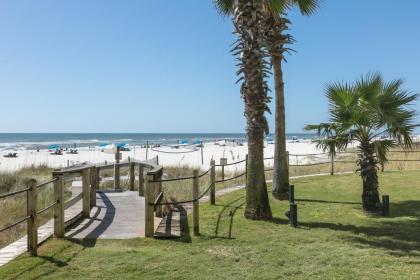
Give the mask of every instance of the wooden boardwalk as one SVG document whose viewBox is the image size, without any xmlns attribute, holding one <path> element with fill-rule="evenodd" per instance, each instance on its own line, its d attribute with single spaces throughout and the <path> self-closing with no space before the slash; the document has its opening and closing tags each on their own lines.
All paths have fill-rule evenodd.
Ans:
<svg viewBox="0 0 420 280">
<path fill-rule="evenodd" d="M 97 206 L 91 208 L 90 218 L 84 219 L 69 229 L 66 233 L 66 237 L 80 239 L 123 239 L 141 237 L 145 236 L 144 228 L 145 222 L 145 202 L 144 197 L 140 197 L 137 191 L 128 191 L 124 192 L 116 192 L 106 193 L 98 192 L 96 195 Z M 155 217 L 155 225 L 159 224 L 160 219 Z"/>
</svg>

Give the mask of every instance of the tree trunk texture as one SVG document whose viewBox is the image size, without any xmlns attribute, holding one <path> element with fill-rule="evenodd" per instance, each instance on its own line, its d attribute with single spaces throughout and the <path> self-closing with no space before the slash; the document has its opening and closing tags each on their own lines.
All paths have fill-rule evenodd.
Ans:
<svg viewBox="0 0 420 280">
<path fill-rule="evenodd" d="M 264 137 L 264 133 L 263 129 L 250 127 L 247 132 L 248 136 L 248 163 L 247 170 L 246 195 L 247 204 L 245 211 L 245 217 L 252 219 L 272 219 L 272 214 L 269 204 L 267 188 L 264 170 L 264 156 L 263 152 L 264 146 L 263 141 Z"/>
<path fill-rule="evenodd" d="M 370 212 L 375 212 L 380 211 L 381 206 L 380 201 L 378 189 L 379 187 L 377 172 L 378 168 L 377 166 L 378 162 L 375 153 L 374 144 L 367 142 L 362 142 L 359 147 L 360 151 L 358 162 L 360 169 L 363 185 L 362 197 L 363 207 L 364 210 Z"/>
<path fill-rule="evenodd" d="M 289 172 L 286 145 L 285 113 L 284 86 L 282 67 L 280 57 L 273 57 L 272 61 L 274 70 L 275 92 L 275 131 L 274 140 L 275 144 L 274 153 L 274 163 L 273 176 L 272 193 L 275 198 L 282 200 L 288 199 L 289 179 Z"/>
<path fill-rule="evenodd" d="M 265 133 L 268 133 L 268 125 L 264 113 L 269 110 L 267 103 L 271 100 L 268 95 L 268 86 L 265 80 L 267 76 L 268 67 L 265 60 L 267 53 L 264 47 L 264 43 L 262 23 L 264 13 L 263 2 L 259 0 L 237 0 L 233 22 L 238 39 L 232 51 L 237 57 L 239 69 L 237 73 L 242 81 L 241 94 L 245 104 L 245 109 L 244 114 L 247 121 L 248 153 L 248 160 L 246 188 L 246 206 L 244 214 L 246 218 L 255 219 L 271 219 L 272 215 L 269 202 L 264 170 L 264 156 L 263 152 L 264 138 Z"/>
</svg>

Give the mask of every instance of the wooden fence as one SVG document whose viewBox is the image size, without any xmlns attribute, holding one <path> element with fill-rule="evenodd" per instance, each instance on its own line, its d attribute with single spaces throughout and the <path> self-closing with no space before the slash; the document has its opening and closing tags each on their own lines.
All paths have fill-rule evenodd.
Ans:
<svg viewBox="0 0 420 280">
<path fill-rule="evenodd" d="M 27 221 L 27 230 L 28 250 L 33 256 L 37 256 L 38 240 L 38 215 L 39 215 L 52 208 L 54 209 L 54 231 L 53 235 L 57 238 L 63 238 L 65 234 L 65 230 L 81 218 L 90 218 L 91 207 L 96 206 L 96 193 L 98 189 L 100 179 L 98 171 L 108 169 L 114 169 L 114 185 L 118 191 L 119 185 L 119 171 L 121 167 L 129 167 L 130 181 L 130 190 L 134 190 L 135 176 L 135 168 L 138 168 L 139 195 L 143 196 L 144 184 L 144 171 L 149 170 L 146 175 L 157 174 L 161 174 L 162 168 L 152 162 L 134 161 L 102 165 L 85 164 L 62 169 L 54 170 L 52 174 L 53 178 L 50 180 L 39 184 L 33 179 L 27 180 L 23 189 L 6 194 L 0 195 L 0 199 L 11 197 L 26 192 L 27 215 L 21 219 L 0 229 L 0 233 Z M 54 191 L 54 202 L 42 209 L 37 209 L 37 202 L 38 190 L 46 186 L 53 183 Z M 81 193 L 75 196 L 68 201 L 65 201 L 64 196 L 65 181 L 70 180 L 76 178 L 81 178 L 82 185 L 82 189 Z M 80 201 L 82 199 L 82 207 L 79 213 L 75 215 L 69 220 L 65 221 L 65 210 L 73 206 Z"/>
</svg>

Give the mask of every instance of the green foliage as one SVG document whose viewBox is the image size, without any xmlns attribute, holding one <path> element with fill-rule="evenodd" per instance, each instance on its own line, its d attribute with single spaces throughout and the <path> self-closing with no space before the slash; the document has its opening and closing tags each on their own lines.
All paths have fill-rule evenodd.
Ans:
<svg viewBox="0 0 420 280">
<path fill-rule="evenodd" d="M 0 279 L 116 279 L 169 279 L 373 279 L 418 279 L 420 275 L 420 218 L 420 202 L 412 199 L 420 196 L 420 172 L 380 173 L 381 189 L 391 197 L 391 217 L 387 218 L 368 215 L 361 211 L 359 178 L 355 175 L 310 177 L 292 180 L 298 205 L 299 227 L 295 229 L 288 225 L 284 213 L 288 208 L 288 203 L 270 200 L 275 218 L 271 221 L 251 221 L 244 218 L 241 210 L 244 206 L 244 191 L 238 191 L 217 199 L 217 206 L 211 206 L 207 203 L 200 205 L 200 228 L 202 235 L 198 237 L 188 236 L 180 240 L 159 240 L 140 238 L 124 240 L 51 240 L 40 246 L 39 257 L 23 256 L 0 269 Z M 232 225 L 232 239 L 227 239 L 230 225 Z M 188 222 L 191 228 L 191 216 Z M 410 186 L 409 193 L 406 186 Z"/>
<path fill-rule="evenodd" d="M 345 142 L 356 141 L 366 143 L 373 143 L 379 162 L 385 162 L 387 153 L 395 144 L 402 145 L 407 148 L 412 148 L 412 142 L 411 135 L 414 128 L 419 125 L 414 124 L 416 111 L 410 108 L 413 101 L 417 99 L 417 94 L 413 94 L 407 90 L 402 88 L 403 83 L 401 79 L 385 82 L 380 74 L 376 73 L 366 75 L 354 83 L 334 83 L 327 86 L 325 90 L 325 94 L 329 101 L 330 120 L 330 124 L 310 125 L 305 128 L 312 130 L 316 130 L 322 139 L 318 142 L 322 146 L 327 146 L 328 143 L 324 143 L 332 134 L 329 132 L 334 130 L 335 138 Z M 391 139 L 378 139 L 379 136 L 385 136 Z"/>
</svg>

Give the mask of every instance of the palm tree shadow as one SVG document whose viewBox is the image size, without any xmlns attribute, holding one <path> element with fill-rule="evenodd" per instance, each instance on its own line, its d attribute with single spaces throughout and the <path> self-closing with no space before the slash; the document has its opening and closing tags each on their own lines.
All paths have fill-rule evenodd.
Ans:
<svg viewBox="0 0 420 280">
<path fill-rule="evenodd" d="M 374 216 L 368 218 L 376 220 L 373 226 L 361 226 L 350 224 L 333 223 L 323 222 L 299 222 L 300 226 L 304 226 L 310 229 L 319 228 L 328 229 L 336 231 L 352 232 L 353 236 L 346 237 L 348 240 L 357 243 L 362 247 L 366 247 L 382 249 L 393 255 L 402 256 L 420 256 L 420 201 L 404 201 L 390 204 L 391 214 L 389 218 Z"/>
<path fill-rule="evenodd" d="M 237 212 L 238 209 L 242 208 L 242 207 L 245 203 L 245 201 L 241 202 L 238 206 L 233 206 L 235 203 L 243 199 L 246 196 L 242 196 L 240 197 L 235 199 L 224 205 L 220 212 L 218 214 L 214 234 L 211 238 L 232 239 L 232 235 L 233 223 L 234 217 Z M 222 219 L 224 215 L 223 215 L 228 209 L 230 210 L 228 215 L 229 217 L 229 226 L 228 235 L 229 236 L 225 237 L 219 235 L 220 226 Z"/>
</svg>

